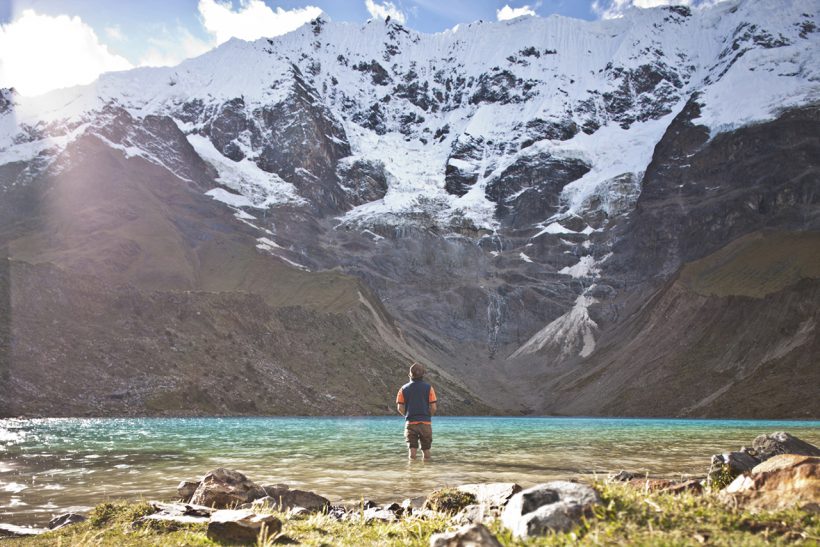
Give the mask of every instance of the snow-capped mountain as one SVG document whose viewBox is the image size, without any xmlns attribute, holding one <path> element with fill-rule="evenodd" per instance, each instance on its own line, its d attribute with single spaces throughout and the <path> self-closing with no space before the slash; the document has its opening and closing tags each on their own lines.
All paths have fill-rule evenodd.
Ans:
<svg viewBox="0 0 820 547">
<path fill-rule="evenodd" d="M 768 254 L 783 233 L 815 233 L 818 229 L 817 105 L 820 100 L 818 0 L 728 1 L 703 9 L 680 7 L 630 10 L 624 18 L 591 22 L 556 17 L 473 23 L 434 35 L 421 34 L 387 19 L 356 25 L 319 19 L 285 36 L 248 42 L 235 39 L 179 66 L 105 74 L 93 84 L 26 99 L 6 89 L 0 96 L 0 190 L 11 257 L 53 257 L 104 239 L 105 224 L 88 228 L 86 243 L 44 243 L 22 229 L 35 189 L 93 167 L 91 148 L 103 147 L 128 160 L 127 181 L 157 169 L 230 214 L 250 248 L 303 275 L 341 270 L 365 285 L 367 307 L 394 327 L 378 343 L 436 365 L 486 404 L 507 411 L 626 413 L 707 413 L 770 360 L 710 353 L 686 333 L 710 313 L 698 299 L 750 320 L 740 309 L 779 307 L 753 301 L 791 290 L 797 281 L 820 277 L 803 253 L 818 241 L 810 236 L 779 271 L 766 261 L 735 270 L 737 256 Z M 751 324 L 747 333 L 719 329 L 731 347 L 755 333 L 786 370 L 808 346 L 816 347 L 815 311 L 790 311 L 803 322 L 767 339 Z M 652 396 L 623 401 L 637 380 L 656 370 L 655 383 L 686 377 L 690 360 L 699 372 L 687 393 L 698 401 L 658 403 Z M 124 283 L 164 289 L 201 289 L 196 272 L 182 285 L 131 277 L 118 258 L 91 255 L 82 265 L 72 260 L 69 267 Z M 660 352 L 651 330 L 674 316 L 682 322 L 664 336 L 675 343 Z M 765 287 L 752 297 L 744 276 Z M 659 361 L 680 364 L 657 373 Z"/>
</svg>

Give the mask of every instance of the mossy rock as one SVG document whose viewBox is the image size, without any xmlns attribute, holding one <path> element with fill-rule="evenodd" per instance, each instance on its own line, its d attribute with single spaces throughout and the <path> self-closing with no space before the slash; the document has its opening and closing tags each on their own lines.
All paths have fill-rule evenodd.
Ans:
<svg viewBox="0 0 820 547">
<path fill-rule="evenodd" d="M 424 508 L 447 514 L 456 514 L 469 505 L 475 504 L 477 501 L 476 497 L 473 493 L 464 492 L 454 488 L 445 488 L 434 491 L 425 501 Z"/>
</svg>

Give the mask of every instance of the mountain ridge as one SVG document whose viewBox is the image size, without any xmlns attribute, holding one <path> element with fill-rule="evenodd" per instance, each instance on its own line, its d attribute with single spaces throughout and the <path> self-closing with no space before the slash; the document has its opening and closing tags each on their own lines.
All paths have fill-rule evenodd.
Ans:
<svg viewBox="0 0 820 547">
<path fill-rule="evenodd" d="M 423 35 L 391 21 L 372 20 L 361 26 L 317 20 L 283 37 L 246 42 L 235 40 L 176 67 L 107 74 L 94 84 L 28 99 L 6 92 L 0 119 L 0 235 L 13 260 L 49 262 L 126 287 L 174 293 L 196 285 L 179 279 L 209 279 L 231 293 L 247 289 L 275 302 L 304 276 L 334 272 L 355 280 L 394 328 L 385 330 L 374 317 L 352 327 L 381 333 L 367 347 L 403 359 L 419 359 L 438 369 L 464 401 L 477 401 L 496 412 L 564 413 L 549 397 L 578 413 L 676 414 L 710 410 L 684 399 L 704 400 L 706 385 L 693 385 L 671 406 L 624 391 L 623 400 L 607 401 L 585 386 L 586 369 L 601 370 L 598 391 L 621 385 L 619 377 L 651 366 L 652 350 L 633 364 L 611 365 L 634 353 L 627 339 L 662 329 L 654 306 L 707 298 L 701 309 L 721 309 L 732 318 L 749 304 L 734 298 L 697 296 L 672 282 L 682 270 L 750 234 L 774 230 L 786 236 L 820 232 L 817 124 L 820 92 L 815 0 L 786 0 L 773 5 L 736 0 L 697 10 L 679 7 L 631 11 L 624 19 L 588 22 L 559 18 L 523 18 L 501 23 L 475 23 L 436 35 Z M 116 209 L 140 216 L 156 214 L 130 193 L 111 212 L 96 190 L 56 199 L 71 173 L 107 172 L 127 188 L 147 184 L 162 203 L 174 199 L 163 213 L 175 251 L 158 251 L 151 230 Z M 293 272 L 287 282 L 259 274 L 245 285 L 225 283 L 235 274 L 216 265 L 227 258 L 215 246 L 208 261 L 190 261 L 185 274 L 164 257 L 193 256 L 205 237 L 215 237 L 245 257 L 248 250 Z M 660 354 L 707 377 L 718 369 L 744 369 L 744 357 L 708 355 L 701 364 L 680 358 L 699 344 L 685 337 Z M 811 376 L 799 353 L 818 339 L 813 328 L 781 358 L 780 379 L 792 361 Z M 759 333 L 768 355 L 792 335 L 791 318 L 772 312 L 784 332 Z M 311 288 L 292 300 L 296 308 L 334 305 Z M 805 416 L 806 410 L 776 401 L 762 409 L 783 416 Z M 802 325 L 814 325 L 811 311 L 796 307 Z M 166 186 L 158 187 L 144 179 L 147 173 L 161 173 Z M 638 332 L 627 323 L 634 314 L 647 314 Z M 224 211 L 216 232 L 207 227 L 219 207 Z M 84 225 L 85 210 L 94 210 L 98 225 Z M 743 334 L 721 325 L 730 344 Z M 682 322 L 700 320 L 695 306 Z M 780 289 L 816 296 L 791 284 Z M 50 199 L 54 211 L 35 216 Z M 53 224 L 64 214 L 64 228 L 42 228 Z M 342 300 L 359 301 L 353 288 Z M 329 335 L 314 325 L 317 341 Z"/>
</svg>

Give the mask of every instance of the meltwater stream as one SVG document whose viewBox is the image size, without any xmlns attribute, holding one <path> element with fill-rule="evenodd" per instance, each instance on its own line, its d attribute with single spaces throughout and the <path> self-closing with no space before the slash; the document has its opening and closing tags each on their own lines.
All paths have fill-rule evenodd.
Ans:
<svg viewBox="0 0 820 547">
<path fill-rule="evenodd" d="M 172 499 L 179 480 L 197 477 L 216 467 L 238 469 L 260 484 L 284 483 L 319 493 L 334 501 L 356 501 L 363 497 L 380 501 L 397 500 L 427 493 L 438 487 L 472 482 L 511 481 L 527 486 L 549 479 L 601 475 L 622 469 L 668 476 L 704 475 L 712 453 L 736 450 L 760 434 L 785 430 L 813 444 L 820 444 L 820 422 L 569 418 L 443 417 L 434 419 L 433 463 L 406 462 L 401 418 L 370 417 L 362 418 L 195 418 L 145 419 L 0 419 L 0 523 L 37 524 L 48 521 L 52 515 L 71 510 L 81 512 L 106 499 Z"/>
</svg>

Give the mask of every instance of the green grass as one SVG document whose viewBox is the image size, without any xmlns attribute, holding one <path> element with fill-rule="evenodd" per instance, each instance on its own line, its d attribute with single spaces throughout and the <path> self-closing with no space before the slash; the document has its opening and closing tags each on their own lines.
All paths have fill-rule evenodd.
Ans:
<svg viewBox="0 0 820 547">
<path fill-rule="evenodd" d="M 495 521 L 488 524 L 502 544 L 510 546 L 615 545 L 667 546 L 701 545 L 740 546 L 783 545 L 787 544 L 820 545 L 820 516 L 800 510 L 753 514 L 727 508 L 712 494 L 647 494 L 621 483 L 609 484 L 597 483 L 603 502 L 590 517 L 569 533 L 553 534 L 525 542 L 516 540 Z M 4 546 L 75 546 L 86 547 L 102 545 L 133 546 L 217 545 L 205 536 L 205 525 L 169 526 L 165 524 L 133 527 L 132 521 L 150 511 L 146 503 L 113 502 L 99 505 L 91 512 L 89 521 L 35 538 L 8 540 Z M 295 518 L 277 514 L 285 525 L 280 535 L 258 542 L 261 547 L 270 547 L 287 538 L 302 545 L 362 546 L 367 545 L 428 546 L 431 534 L 453 528 L 446 513 L 426 519 L 411 516 L 394 523 L 348 521 L 340 522 L 324 514 Z"/>
</svg>

